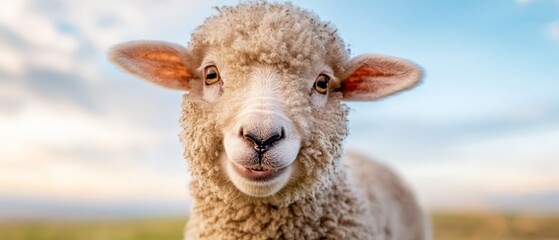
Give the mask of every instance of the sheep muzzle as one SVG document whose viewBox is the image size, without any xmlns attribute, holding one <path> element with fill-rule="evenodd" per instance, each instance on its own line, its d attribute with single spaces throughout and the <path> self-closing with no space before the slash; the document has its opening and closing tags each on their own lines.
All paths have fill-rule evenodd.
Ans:
<svg viewBox="0 0 559 240">
<path fill-rule="evenodd" d="M 229 113 L 235 115 L 223 131 L 224 156 L 221 163 L 226 170 L 229 179 L 240 191 L 252 196 L 269 196 L 283 188 L 292 177 L 293 166 L 301 147 L 301 135 L 286 111 L 284 92 L 277 83 L 281 77 L 273 69 L 261 68 L 255 70 L 250 77 L 250 82 L 243 90 L 242 98 L 236 108 Z"/>
</svg>

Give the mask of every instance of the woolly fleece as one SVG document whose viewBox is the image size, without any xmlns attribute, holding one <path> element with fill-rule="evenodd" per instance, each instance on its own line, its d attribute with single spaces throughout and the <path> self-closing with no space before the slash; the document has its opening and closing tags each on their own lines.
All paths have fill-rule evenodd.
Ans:
<svg viewBox="0 0 559 240">
<path fill-rule="evenodd" d="M 322 63 L 331 67 L 335 76 L 342 76 L 349 58 L 349 51 L 331 24 L 320 21 L 314 14 L 291 5 L 260 2 L 218 8 L 219 14 L 207 19 L 192 35 L 188 50 L 192 53 L 194 65 L 198 65 L 207 54 L 220 55 L 220 71 L 223 78 L 236 80 L 224 81 L 222 100 L 208 103 L 200 98 L 202 83 L 191 83 L 191 93 L 184 95 L 180 122 L 183 129 L 181 140 L 185 147 L 184 155 L 187 160 L 192 178 L 190 189 L 195 201 L 185 232 L 185 239 L 422 239 L 421 216 L 413 196 L 394 174 L 382 166 L 366 161 L 358 161 L 358 171 L 350 174 L 355 180 L 348 179 L 347 166 L 343 159 L 343 141 L 347 134 L 347 120 L 348 108 L 340 102 L 343 97 L 341 92 L 331 92 L 326 105 L 322 108 L 312 108 L 308 92 L 307 79 L 312 72 L 312 66 Z M 303 137 L 300 151 L 295 162 L 297 171 L 296 177 L 284 188 L 270 197 L 254 198 L 241 193 L 227 178 L 218 161 L 224 151 L 221 129 L 229 124 L 235 113 L 239 111 L 243 90 L 252 67 L 262 65 L 274 67 L 282 76 L 282 81 L 278 83 L 284 91 L 286 111 Z M 395 235 L 404 230 L 408 235 Z"/>
</svg>

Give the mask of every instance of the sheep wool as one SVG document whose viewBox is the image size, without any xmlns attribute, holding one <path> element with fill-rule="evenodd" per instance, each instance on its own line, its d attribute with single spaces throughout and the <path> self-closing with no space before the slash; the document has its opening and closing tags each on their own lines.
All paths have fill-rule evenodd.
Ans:
<svg viewBox="0 0 559 240">
<path fill-rule="evenodd" d="M 235 112 L 234 102 L 243 95 L 230 95 L 230 101 L 221 106 L 209 104 L 193 94 L 185 94 L 181 122 L 183 130 L 181 141 L 186 146 L 185 154 L 192 176 L 190 190 L 195 200 L 186 230 L 185 239 L 421 239 L 421 229 L 410 229 L 412 236 L 392 238 L 394 234 L 389 213 L 382 204 L 394 204 L 401 201 L 409 201 L 410 215 L 405 216 L 410 222 L 419 221 L 413 196 L 406 188 L 399 189 L 398 196 L 375 196 L 375 191 L 365 192 L 349 181 L 342 158 L 342 143 L 347 134 L 347 120 L 348 108 L 340 102 L 342 95 L 332 96 L 334 102 L 327 111 L 320 111 L 309 107 L 305 97 L 294 92 L 286 101 L 290 115 L 303 125 L 306 137 L 296 160 L 299 164 L 301 177 L 273 196 L 265 198 L 254 198 L 240 193 L 225 177 L 222 168 L 215 164 L 223 151 L 221 128 L 227 120 L 226 116 Z M 277 66 L 292 79 L 297 79 L 312 62 L 326 61 L 338 74 L 345 70 L 343 65 L 349 57 L 349 52 L 331 24 L 322 22 L 313 14 L 289 4 L 245 3 L 234 7 L 218 8 L 220 14 L 209 18 L 195 31 L 189 44 L 191 51 L 200 58 L 210 49 L 218 50 L 226 65 L 241 72 L 245 72 L 254 64 L 268 64 Z M 401 186 L 397 177 L 370 176 L 375 173 L 386 175 L 383 167 L 361 160 L 359 178 L 370 180 L 367 184 L 381 184 L 387 180 L 397 188 Z M 294 81 L 285 81 L 285 90 L 296 87 Z M 232 88 L 240 88 L 245 84 L 237 82 Z"/>
<path fill-rule="evenodd" d="M 259 1 L 218 8 L 218 14 L 207 18 L 192 34 L 188 47 L 157 41 L 138 41 L 118 45 L 110 51 L 110 59 L 125 71 L 161 86 L 185 91 L 180 122 L 182 129 L 180 137 L 191 176 L 189 190 L 194 200 L 185 232 L 185 239 L 384 239 L 419 240 L 428 238 L 427 224 L 413 194 L 401 179 L 387 167 L 354 153 L 344 153 L 343 143 L 348 134 L 348 108 L 342 101 L 370 101 L 411 88 L 421 80 L 421 68 L 406 60 L 387 56 L 368 54 L 350 58 L 350 52 L 332 24 L 322 21 L 313 13 L 287 3 L 271 3 Z"/>
</svg>

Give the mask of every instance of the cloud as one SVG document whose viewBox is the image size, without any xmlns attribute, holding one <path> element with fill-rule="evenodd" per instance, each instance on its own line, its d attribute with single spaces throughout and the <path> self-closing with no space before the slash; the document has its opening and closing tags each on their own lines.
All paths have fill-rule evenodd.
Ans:
<svg viewBox="0 0 559 240">
<path fill-rule="evenodd" d="M 525 5 L 535 2 L 537 0 L 516 0 L 514 1 L 518 4 Z"/>
<path fill-rule="evenodd" d="M 164 165 L 180 166 L 185 164 L 180 157 L 180 149 L 178 145 L 172 145 L 176 154 L 166 154 L 169 143 L 160 131 L 139 127 L 111 116 L 99 116 L 72 104 L 59 104 L 55 107 L 50 103 L 26 99 L 34 104 L 22 106 L 15 114 L 4 114 L 0 121 L 0 160 L 0 192 L 5 196 L 49 197 L 55 199 L 67 199 L 95 201 L 113 201 L 117 199 L 148 199 L 155 200 L 184 199 L 185 191 L 185 176 L 181 168 L 172 170 L 158 166 L 167 161 L 173 161 Z M 8 90 L 18 91 L 17 86 Z"/>
<path fill-rule="evenodd" d="M 24 56 L 18 51 L 10 47 L 4 42 L 0 38 L 0 70 L 4 71 L 6 75 L 7 74 L 14 75 L 19 75 L 23 74 L 24 70 Z"/>
<path fill-rule="evenodd" d="M 49 66 L 61 70 L 69 71 L 73 65 L 70 56 L 76 50 L 79 45 L 78 39 L 63 33 L 59 32 L 54 23 L 45 14 L 28 14 L 30 6 L 29 1 L 17 1 L 19 3 L 2 10 L 0 21 L 0 27 L 3 31 L 3 35 L 12 35 L 12 38 L 17 38 L 23 46 L 14 44 L 12 41 L 10 46 L 2 45 L 2 49 L 18 50 L 25 55 L 25 59 L 29 59 L 29 63 Z"/>
<path fill-rule="evenodd" d="M 98 108 L 97 103 L 91 91 L 88 87 L 85 81 L 81 79 L 81 77 L 72 73 L 68 73 L 46 69 L 35 68 L 28 70 L 24 77 L 25 85 L 36 94 L 50 101 L 68 102 L 78 104 L 90 110 L 95 110 Z"/>
<path fill-rule="evenodd" d="M 549 23 L 547 27 L 547 33 L 550 38 L 555 41 L 559 41 L 559 20 L 556 20 L 556 21 Z"/>
<path fill-rule="evenodd" d="M 37 3 L 26 0 L 21 0 L 0 9 L 0 133 L 0 196 L 65 199 L 88 199 L 92 201 L 104 201 L 128 199 L 183 200 L 186 190 L 186 173 L 181 148 L 176 135 L 179 131 L 176 121 L 179 112 L 180 94 L 153 89 L 130 77 L 125 77 L 108 67 L 106 52 L 111 45 L 137 37 L 137 33 L 147 33 L 155 38 L 162 25 L 175 27 L 179 25 L 177 19 L 188 19 L 182 15 L 186 12 L 195 13 L 197 5 L 183 1 L 173 1 L 155 5 L 149 2 L 107 1 L 93 4 L 53 0 Z"/>
<path fill-rule="evenodd" d="M 508 196 L 507 201 L 513 196 L 536 195 L 559 191 L 559 176 L 555 173 L 559 166 L 556 157 L 559 153 L 554 144 L 559 137 L 559 125 L 532 131 L 509 132 L 476 139 L 472 139 L 447 147 L 431 146 L 435 151 L 406 151 L 388 159 L 399 159 L 399 162 L 390 162 L 397 167 L 418 191 L 420 198 L 431 208 L 474 208 L 503 210 L 514 206 L 499 205 L 500 196 Z M 517 204 L 513 210 L 521 211 L 533 206 Z M 559 211 L 556 206 L 547 210 Z"/>
<path fill-rule="evenodd" d="M 557 20 L 550 23 L 546 26 L 545 31 L 549 38 L 554 41 L 559 41 L 559 20 Z M 515 0 L 517 4 L 523 5 L 527 5 L 532 3 L 536 1 L 537 0 Z M 557 1 L 553 1 L 557 4 L 555 5 L 559 4 L 559 1 L 555 0 Z M 553 6 L 556 7 L 558 6 Z"/>
</svg>

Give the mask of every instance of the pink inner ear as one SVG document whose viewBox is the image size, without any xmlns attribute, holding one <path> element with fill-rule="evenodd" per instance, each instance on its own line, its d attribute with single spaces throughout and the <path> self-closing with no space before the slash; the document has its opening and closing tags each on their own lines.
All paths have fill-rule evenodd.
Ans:
<svg viewBox="0 0 559 240">
<path fill-rule="evenodd" d="M 179 81 L 192 78 L 192 76 L 188 70 L 184 65 L 181 59 L 177 56 L 175 52 L 168 51 L 162 50 L 155 51 L 151 50 L 152 51 L 131 51 L 123 53 L 131 59 L 143 59 L 145 62 L 139 61 L 138 62 L 139 65 L 145 73 L 149 73 L 155 77 L 163 80 L 174 81 Z"/>
<path fill-rule="evenodd" d="M 379 91 L 384 88 L 390 85 L 390 82 L 378 81 L 370 81 L 371 78 L 384 77 L 392 77 L 397 74 L 382 72 L 377 69 L 370 66 L 365 65 L 360 67 L 356 70 L 346 79 L 342 83 L 342 88 L 344 92 L 353 93 L 351 94 L 360 93 L 373 93 Z M 369 81 L 366 80 L 369 79 Z"/>
<path fill-rule="evenodd" d="M 189 87 L 188 82 L 193 76 L 184 64 L 182 59 L 178 56 L 176 51 L 163 49 L 149 48 L 136 48 L 121 52 L 130 62 L 128 69 L 133 72 L 142 76 L 152 82 L 162 86 L 178 89 L 188 89 Z"/>
<path fill-rule="evenodd" d="M 176 81 L 181 81 L 186 80 L 192 78 L 192 76 L 188 71 L 182 64 L 172 63 L 166 63 L 164 64 L 160 63 L 155 66 L 157 69 L 154 70 L 156 76 L 165 80 Z"/>
<path fill-rule="evenodd" d="M 109 55 L 110 60 L 127 72 L 133 74 L 157 85 L 173 89 L 190 91 L 190 80 L 195 79 L 195 74 L 192 70 L 191 63 L 192 65 L 191 57 L 189 51 L 182 46 L 170 43 L 154 41 L 135 41 L 117 45 L 110 50 Z"/>
</svg>

